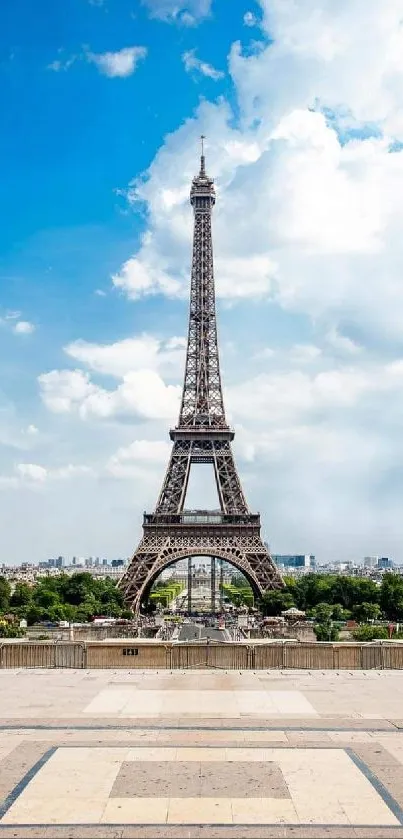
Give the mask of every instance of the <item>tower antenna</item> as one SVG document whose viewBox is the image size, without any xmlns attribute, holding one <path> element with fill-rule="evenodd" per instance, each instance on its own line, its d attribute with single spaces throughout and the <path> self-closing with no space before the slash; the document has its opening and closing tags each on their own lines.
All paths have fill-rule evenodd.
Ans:
<svg viewBox="0 0 403 839">
<path fill-rule="evenodd" d="M 200 176 L 204 177 L 205 175 L 205 164 L 204 145 L 204 141 L 207 137 L 205 135 L 201 135 L 200 140 L 201 138 L 201 159 Z"/>
</svg>

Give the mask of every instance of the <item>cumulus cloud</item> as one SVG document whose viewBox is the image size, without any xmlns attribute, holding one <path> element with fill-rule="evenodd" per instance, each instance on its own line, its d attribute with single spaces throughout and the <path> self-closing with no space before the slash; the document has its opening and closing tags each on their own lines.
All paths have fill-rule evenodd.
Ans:
<svg viewBox="0 0 403 839">
<path fill-rule="evenodd" d="M 158 471 L 162 477 L 163 468 L 167 465 L 170 454 L 171 447 L 167 441 L 157 440 L 136 440 L 128 446 L 119 448 L 117 452 L 111 457 L 107 464 L 107 471 L 116 478 L 123 478 L 146 477 L 150 475 L 150 470 Z"/>
<path fill-rule="evenodd" d="M 156 292 L 172 296 L 181 295 L 188 279 L 191 230 L 188 202 L 189 183 L 197 165 L 198 137 L 202 131 L 210 138 L 206 163 L 216 178 L 218 198 L 215 214 L 216 268 L 217 293 L 227 299 L 263 296 L 276 300 L 282 307 L 335 321 L 342 317 L 359 320 L 384 332 L 388 320 L 395 335 L 399 333 L 403 290 L 400 282 L 402 193 L 398 186 L 402 176 L 403 152 L 394 141 L 400 139 L 399 115 L 403 91 L 397 49 L 401 35 L 399 2 L 395 0 L 386 8 L 374 0 L 337 8 L 323 0 L 308 0 L 308 4 L 262 0 L 263 25 L 271 40 L 255 53 L 243 55 L 239 43 L 231 49 L 230 70 L 240 101 L 240 123 L 234 127 L 231 110 L 226 102 L 202 103 L 196 116 L 168 138 L 144 178 L 133 184 L 130 196 L 147 205 L 149 224 L 139 249 L 113 277 L 114 284 L 134 299 Z"/>
<path fill-rule="evenodd" d="M 121 77 L 127 77 L 133 74 L 137 68 L 139 62 L 145 58 L 147 54 L 147 49 L 142 46 L 133 46 L 124 48 L 115 52 L 96 53 L 88 52 L 87 57 L 88 61 L 95 64 L 100 72 L 110 78 Z"/>
<path fill-rule="evenodd" d="M 162 371 L 169 377 L 182 371 L 185 355 L 186 338 L 178 336 L 174 336 L 164 341 L 153 335 L 145 333 L 139 336 L 125 339 L 111 344 L 95 344 L 80 340 L 73 342 L 65 347 L 65 353 L 70 357 L 97 372 L 121 378 L 136 370 L 148 369 Z"/>
<path fill-rule="evenodd" d="M 84 419 L 96 418 L 109 419 L 130 417 L 134 418 L 159 419 L 163 418 L 172 420 L 178 412 L 180 389 L 177 385 L 166 385 L 160 375 L 154 370 L 141 369 L 127 373 L 115 390 L 108 390 L 92 382 L 88 373 L 78 370 L 54 370 L 39 376 L 39 382 L 42 398 L 49 410 L 55 413 L 75 413 Z"/>
<path fill-rule="evenodd" d="M 32 463 L 20 463 L 15 466 L 14 474 L 10 475 L 0 475 L 0 488 L 6 489 L 9 488 L 17 489 L 22 487 L 34 489 L 40 487 L 44 487 L 51 481 L 63 481 L 80 476 L 86 476 L 93 475 L 93 469 L 87 466 L 69 464 L 66 466 L 55 468 L 45 467 L 41 465 Z"/>
<path fill-rule="evenodd" d="M 191 73 L 209 78 L 215 81 L 217 81 L 223 78 L 225 74 L 223 72 L 216 69 L 210 64 L 198 58 L 196 54 L 196 50 L 192 49 L 183 53 L 182 60 L 187 73 Z"/>
<path fill-rule="evenodd" d="M 247 11 L 244 15 L 243 17 L 243 21 L 245 25 L 249 27 L 253 27 L 257 25 L 258 21 L 256 16 L 252 11 Z"/>
<path fill-rule="evenodd" d="M 37 482 L 41 483 L 45 481 L 48 475 L 47 469 L 41 466 L 36 464 L 26 463 L 21 463 L 17 465 L 17 471 L 19 475 L 23 478 L 27 478 Z"/>
<path fill-rule="evenodd" d="M 74 64 L 78 57 L 75 54 L 67 58 L 62 58 L 56 59 L 47 66 L 47 69 L 55 72 L 66 71 Z"/>
<path fill-rule="evenodd" d="M 185 0 L 185 3 L 180 0 L 142 0 L 143 5 L 148 9 L 151 16 L 152 17 L 172 23 L 174 22 L 179 23 L 185 26 L 194 26 L 200 21 L 209 16 L 211 12 L 212 0 Z"/>
<path fill-rule="evenodd" d="M 13 328 L 13 332 L 18 335 L 27 335 L 32 334 L 35 330 L 35 325 L 28 321 L 17 321 Z"/>
</svg>

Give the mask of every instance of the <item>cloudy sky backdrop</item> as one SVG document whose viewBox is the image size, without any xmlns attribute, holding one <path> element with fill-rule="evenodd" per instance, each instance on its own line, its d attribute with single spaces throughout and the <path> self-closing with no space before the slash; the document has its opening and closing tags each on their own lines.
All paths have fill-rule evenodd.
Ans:
<svg viewBox="0 0 403 839">
<path fill-rule="evenodd" d="M 0 230 L 0 562 L 36 561 L 55 555 L 128 556 L 140 537 L 142 512 L 153 508 L 169 455 L 168 427 L 176 421 L 184 360 L 192 222 L 188 198 L 190 181 L 198 166 L 198 136 L 206 133 L 207 169 L 217 182 L 214 239 L 220 339 L 227 413 L 236 430 L 235 454 L 250 507 L 262 513 L 264 534 L 275 553 L 313 552 L 321 562 L 380 553 L 403 562 L 403 1 L 395 0 L 75 0 L 70 3 L 18 0 L 0 11 L 2 118 L 1 140 L 3 221 Z M 204 505 L 212 484 L 210 472 L 192 476 L 189 504 Z"/>
</svg>

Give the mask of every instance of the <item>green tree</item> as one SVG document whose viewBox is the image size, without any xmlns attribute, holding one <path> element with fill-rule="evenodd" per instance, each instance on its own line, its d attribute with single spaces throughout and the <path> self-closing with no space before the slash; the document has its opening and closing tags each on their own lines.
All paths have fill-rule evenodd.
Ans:
<svg viewBox="0 0 403 839">
<path fill-rule="evenodd" d="M 10 605 L 11 609 L 18 609 L 23 608 L 27 606 L 31 603 L 32 599 L 33 592 L 33 588 L 24 582 L 17 582 L 17 583 L 13 592 L 10 599 Z"/>
<path fill-rule="evenodd" d="M 360 622 L 366 622 L 370 620 L 377 620 L 380 618 L 381 612 L 380 606 L 376 603 L 370 603 L 364 602 L 354 606 L 352 610 L 353 617 Z"/>
<path fill-rule="evenodd" d="M 0 576 L 0 613 L 5 613 L 9 610 L 11 590 L 11 587 L 8 581 L 4 576 Z"/>
<path fill-rule="evenodd" d="M 34 604 L 32 604 L 27 607 L 25 615 L 28 625 L 32 625 L 37 623 L 45 619 L 44 610 Z"/>
<path fill-rule="evenodd" d="M 337 602 L 342 604 L 344 608 L 351 610 L 355 606 L 364 602 L 371 603 L 379 603 L 379 589 L 375 582 L 369 579 L 355 577 L 339 576 L 334 579 L 332 586 L 332 602 Z"/>
<path fill-rule="evenodd" d="M 25 635 L 25 630 L 19 626 L 19 624 L 15 622 L 12 623 L 0 620 L 0 638 L 14 638 L 21 637 Z"/>
<path fill-rule="evenodd" d="M 403 620 L 403 577 L 399 575 L 391 573 L 386 573 L 383 577 L 380 592 L 380 605 L 387 619 L 394 621 L 398 621 Z"/>
<path fill-rule="evenodd" d="M 332 602 L 332 590 L 333 582 L 336 578 L 331 575 L 309 573 L 300 578 L 296 583 L 294 591 L 294 595 L 296 604 L 299 608 L 305 611 L 315 607 L 320 603 L 325 602 Z"/>
<path fill-rule="evenodd" d="M 326 603 L 319 603 L 314 610 L 314 616 L 317 622 L 323 624 L 331 621 L 332 620 L 334 608 L 333 605 Z"/>
<path fill-rule="evenodd" d="M 333 620 L 341 622 L 347 620 L 351 618 L 351 611 L 343 608 L 342 604 L 338 603 L 334 603 L 332 615 Z"/>
<path fill-rule="evenodd" d="M 33 597 L 33 601 L 35 605 L 45 610 L 49 610 L 52 606 L 53 607 L 57 606 L 60 602 L 59 597 L 56 591 L 53 591 L 45 586 L 38 584 L 34 590 Z"/>
<path fill-rule="evenodd" d="M 240 574 L 234 574 L 231 578 L 231 585 L 235 587 L 240 589 L 244 588 L 249 585 L 247 580 L 244 575 Z"/>
<path fill-rule="evenodd" d="M 265 593 L 262 598 L 261 607 L 263 614 L 269 616 L 277 616 L 281 614 L 281 612 L 293 607 L 295 603 L 291 594 L 284 590 L 273 590 Z"/>
<path fill-rule="evenodd" d="M 363 624 L 355 629 L 352 633 L 354 639 L 360 642 L 369 642 L 375 640 L 382 639 L 386 639 L 389 637 L 387 627 L 383 626 L 374 626 L 367 624 Z"/>
<path fill-rule="evenodd" d="M 336 626 L 331 620 L 324 622 L 315 624 L 314 629 L 315 634 L 318 641 L 328 641 L 330 642 L 338 640 L 339 634 L 338 630 Z"/>
</svg>

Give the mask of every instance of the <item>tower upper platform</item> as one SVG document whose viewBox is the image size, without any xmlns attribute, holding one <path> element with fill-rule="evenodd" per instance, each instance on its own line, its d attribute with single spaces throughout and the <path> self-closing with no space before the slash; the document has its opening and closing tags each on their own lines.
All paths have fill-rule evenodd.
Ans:
<svg viewBox="0 0 403 839">
<path fill-rule="evenodd" d="M 200 167 L 199 173 L 193 179 L 190 194 L 190 202 L 196 212 L 198 211 L 202 212 L 211 210 L 215 203 L 216 198 L 215 195 L 214 180 L 206 174 L 204 148 L 204 136 L 201 137 L 202 145 L 202 149 Z"/>
</svg>

